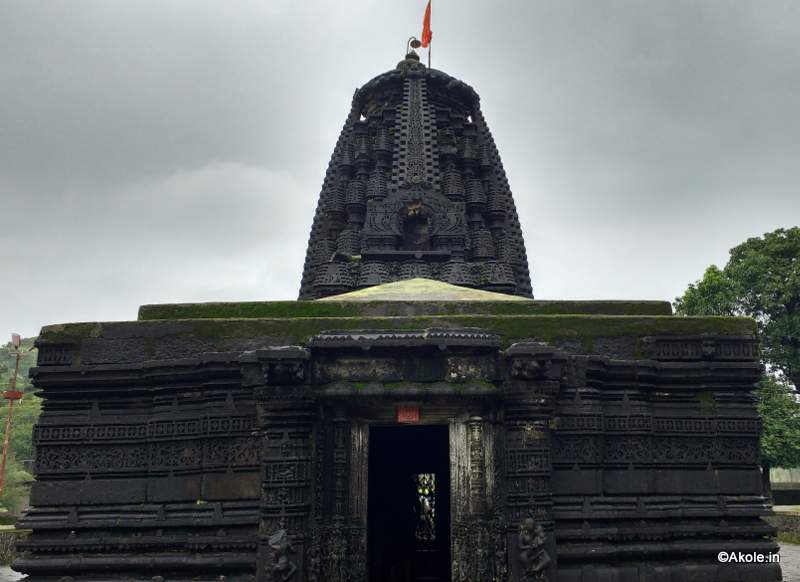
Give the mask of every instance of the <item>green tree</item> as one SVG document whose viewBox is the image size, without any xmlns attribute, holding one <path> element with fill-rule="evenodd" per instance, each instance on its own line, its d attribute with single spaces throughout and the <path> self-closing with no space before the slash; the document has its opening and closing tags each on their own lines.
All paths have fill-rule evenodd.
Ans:
<svg viewBox="0 0 800 582">
<path fill-rule="evenodd" d="M 20 462 L 33 459 L 33 448 L 32 437 L 33 429 L 41 412 L 41 399 L 31 393 L 26 393 L 21 400 L 17 401 L 14 406 L 12 428 L 9 440 L 9 448 L 14 458 Z M 2 419 L 6 419 L 7 411 L 7 403 L 2 408 Z"/>
<path fill-rule="evenodd" d="M 17 388 L 24 391 L 30 388 L 31 384 L 28 376 L 30 368 L 36 365 L 37 350 L 34 347 L 35 338 L 23 338 L 21 344 L 20 351 L 21 357 L 20 362 L 19 373 L 17 381 Z M 5 345 L 0 346 L 0 388 L 5 389 L 8 387 L 15 367 L 15 351 L 10 342 Z"/>
<path fill-rule="evenodd" d="M 18 507 L 23 499 L 27 494 L 28 488 L 30 483 L 33 479 L 32 475 L 26 471 L 17 463 L 12 460 L 8 460 L 6 466 L 6 472 L 4 486 L 2 496 L 0 496 L 0 504 L 7 509 L 13 509 Z"/>
<path fill-rule="evenodd" d="M 37 352 L 34 348 L 35 338 L 23 338 L 20 350 L 22 355 L 17 383 L 17 389 L 24 393 L 23 398 L 14 404 L 14 411 L 12 429 L 10 437 L 10 455 L 19 462 L 33 459 L 32 431 L 41 411 L 41 399 L 35 395 L 28 376 L 30 368 L 35 365 Z M 9 343 L 0 347 L 0 390 L 4 390 L 9 387 L 15 364 L 15 350 Z M 0 400 L 0 439 L 8 412 L 8 401 Z M 4 373 L 2 366 L 6 368 Z"/>
<path fill-rule="evenodd" d="M 800 406 L 797 402 L 795 392 L 787 382 L 767 376 L 760 383 L 756 391 L 757 409 L 763 425 L 763 430 L 760 443 L 762 455 L 768 466 L 788 468 L 800 466 Z"/>
<path fill-rule="evenodd" d="M 732 286 L 726 274 L 716 266 L 712 264 L 705 272 L 702 279 L 694 283 L 690 283 L 686 291 L 682 297 L 676 298 L 674 305 L 677 313 L 681 315 L 722 315 L 729 316 L 736 315 L 736 303 Z"/>
<path fill-rule="evenodd" d="M 41 411 L 41 399 L 35 395 L 28 374 L 31 367 L 35 365 L 37 353 L 34 347 L 35 338 L 23 338 L 20 350 L 22 354 L 16 388 L 24 393 L 22 399 L 15 402 L 12 429 L 10 436 L 3 493 L 0 497 L 0 505 L 10 509 L 17 508 L 26 496 L 29 484 L 33 478 L 23 467 L 23 461 L 33 460 L 32 431 Z M 12 344 L 0 345 L 0 390 L 8 389 L 16 362 L 15 351 Z M 8 401 L 0 398 L 0 439 L 2 439 L 8 412 Z"/>
<path fill-rule="evenodd" d="M 676 313 L 680 315 L 735 315 L 753 317 L 758 325 L 762 349 L 762 359 L 770 373 L 760 383 L 756 391 L 757 407 L 763 426 L 761 445 L 764 462 L 767 467 L 800 467 L 800 404 L 797 400 L 796 388 L 800 385 L 800 226 L 787 229 L 778 229 L 761 237 L 753 237 L 730 250 L 730 258 L 723 270 L 712 264 L 700 280 L 689 285 L 685 293 L 674 302 Z"/>
<path fill-rule="evenodd" d="M 753 317 L 759 326 L 764 361 L 770 369 L 779 372 L 796 386 L 800 386 L 800 226 L 787 229 L 778 229 L 761 237 L 754 237 L 731 249 L 729 261 L 722 271 L 713 265 L 707 269 L 702 279 L 690 285 L 684 295 L 675 301 L 676 312 L 681 315 L 741 315 Z"/>
</svg>

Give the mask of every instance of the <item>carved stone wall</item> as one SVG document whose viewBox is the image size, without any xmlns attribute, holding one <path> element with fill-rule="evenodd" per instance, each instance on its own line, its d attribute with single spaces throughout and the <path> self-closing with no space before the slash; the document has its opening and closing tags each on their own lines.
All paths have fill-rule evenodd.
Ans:
<svg viewBox="0 0 800 582">
<path fill-rule="evenodd" d="M 751 391 L 760 374 L 756 342 L 751 338 L 696 337 L 649 338 L 643 345 L 647 360 L 623 361 L 594 356 L 570 357 L 558 400 L 552 448 L 554 504 L 559 580 L 582 582 L 613 574 L 643 580 L 689 575 L 707 579 L 780 580 L 778 566 L 719 565 L 715 556 L 720 550 L 774 552 L 778 546 L 768 539 L 773 530 L 760 518 L 768 513 L 761 487 L 758 444 L 760 426 L 753 404 Z"/>
<path fill-rule="evenodd" d="M 86 364 L 61 358 L 62 346 L 42 346 L 34 380 L 45 396 L 44 414 L 36 428 L 36 476 L 31 509 L 21 524 L 34 529 L 14 566 L 38 578 L 59 574 L 87 581 L 102 575 L 211 580 L 222 574 L 232 581 L 366 582 L 370 426 L 393 424 L 396 404 L 412 400 L 422 409 L 421 422 L 449 426 L 452 580 L 500 582 L 697 579 L 769 582 L 781 579 L 777 564 L 719 565 L 718 551 L 774 552 L 773 530 L 761 518 L 770 512 L 761 488 L 758 445 L 759 425 L 751 392 L 761 373 L 755 339 L 735 336 L 651 336 L 635 342 L 636 360 L 562 351 L 530 340 L 501 349 L 500 338 L 475 328 L 328 332 L 310 338 L 304 346 L 206 354 L 184 359 L 130 364 Z"/>
<path fill-rule="evenodd" d="M 33 486 L 30 510 L 19 524 L 34 531 L 18 548 L 22 553 L 14 566 L 32 575 L 97 575 L 106 572 L 137 572 L 150 577 L 178 571 L 190 575 L 218 572 L 244 579 L 254 570 L 260 475 L 259 443 L 251 436 L 256 424 L 252 392 L 241 385 L 236 354 L 163 362 L 153 366 L 67 366 L 45 353 L 33 375 L 36 385 L 45 389 L 44 411 L 34 431 L 36 481 Z"/>
</svg>

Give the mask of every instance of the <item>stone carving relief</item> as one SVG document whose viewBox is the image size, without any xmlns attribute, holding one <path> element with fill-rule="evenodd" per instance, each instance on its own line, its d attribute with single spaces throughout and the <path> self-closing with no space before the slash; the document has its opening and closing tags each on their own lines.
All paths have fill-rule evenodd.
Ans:
<svg viewBox="0 0 800 582">
<path fill-rule="evenodd" d="M 544 547 L 546 540 L 545 532 L 541 525 L 536 523 L 534 517 L 528 516 L 519 527 L 518 542 L 520 570 L 522 574 L 521 582 L 548 582 L 546 571 L 551 559 Z"/>
<path fill-rule="evenodd" d="M 403 279 L 410 273 L 458 284 L 531 297 L 530 279 L 521 231 L 499 154 L 479 109 L 479 98 L 473 89 L 441 72 L 428 69 L 412 57 L 403 60 L 397 68 L 368 82 L 355 94 L 351 111 L 339 138 L 320 195 L 319 211 L 314 219 L 300 291 L 301 299 L 311 299 Z M 425 269 L 400 268 L 407 259 L 415 257 L 426 265 Z M 469 264 L 469 277 L 459 267 L 440 268 L 453 261 Z"/>
<path fill-rule="evenodd" d="M 531 359 L 515 359 L 512 364 L 510 373 L 513 378 L 524 380 L 532 380 L 544 378 L 552 366 L 552 362 L 548 360 L 543 361 L 539 361 Z"/>
<path fill-rule="evenodd" d="M 289 555 L 296 552 L 285 529 L 279 529 L 268 538 L 269 556 L 269 560 L 265 567 L 268 575 L 266 579 L 270 582 L 288 582 L 294 579 L 298 568 Z"/>
<path fill-rule="evenodd" d="M 305 377 L 305 372 L 303 362 L 282 362 L 271 362 L 264 365 L 264 380 L 266 384 L 297 384 L 302 383 Z"/>
</svg>

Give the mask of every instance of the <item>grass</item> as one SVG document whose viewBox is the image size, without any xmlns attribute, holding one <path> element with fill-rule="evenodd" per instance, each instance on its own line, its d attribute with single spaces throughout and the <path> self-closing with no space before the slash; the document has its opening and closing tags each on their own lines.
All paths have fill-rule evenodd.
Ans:
<svg viewBox="0 0 800 582">
<path fill-rule="evenodd" d="M 782 543 L 796 544 L 800 546 L 800 534 L 792 532 L 778 532 L 777 537 L 778 541 Z"/>
</svg>

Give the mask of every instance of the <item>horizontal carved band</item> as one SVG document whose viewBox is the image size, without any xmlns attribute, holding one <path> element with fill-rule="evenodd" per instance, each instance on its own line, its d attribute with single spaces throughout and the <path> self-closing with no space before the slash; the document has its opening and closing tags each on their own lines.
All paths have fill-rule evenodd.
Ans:
<svg viewBox="0 0 800 582">
<path fill-rule="evenodd" d="M 184 471 L 216 466 L 253 466 L 258 464 L 259 456 L 259 444 L 254 438 L 200 439 L 154 443 L 134 444 L 68 446 L 59 445 L 38 446 L 36 453 L 36 469 L 38 474 L 85 472 L 97 471 L 110 472 L 151 469 Z"/>
<path fill-rule="evenodd" d="M 730 418 L 700 417 L 696 418 L 678 417 L 654 417 L 646 415 L 616 416 L 586 415 L 588 416 L 561 416 L 556 419 L 555 426 L 560 433 L 569 431 L 580 432 L 588 431 L 595 432 L 623 432 L 628 431 L 666 433 L 736 433 L 757 434 L 760 429 L 760 421 L 755 418 Z"/>
<path fill-rule="evenodd" d="M 181 420 L 152 421 L 147 423 L 129 424 L 63 425 L 59 426 L 37 425 L 34 430 L 34 441 L 39 443 L 70 441 L 137 440 L 162 437 L 166 438 L 179 437 L 186 437 L 219 433 L 226 434 L 240 432 L 249 434 L 255 426 L 255 417 L 230 417 L 212 417 Z"/>
</svg>

